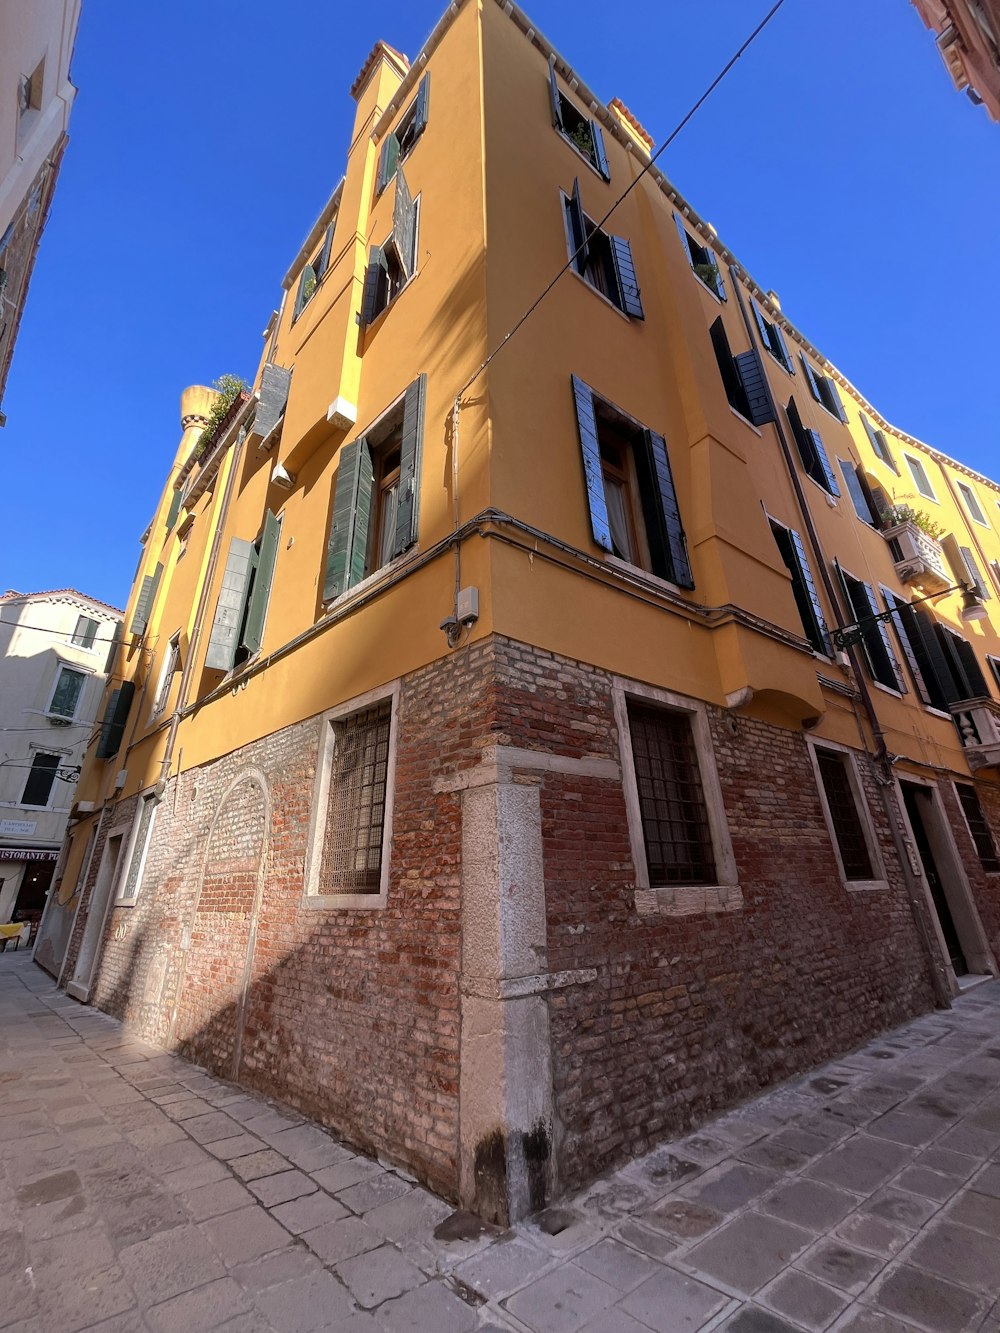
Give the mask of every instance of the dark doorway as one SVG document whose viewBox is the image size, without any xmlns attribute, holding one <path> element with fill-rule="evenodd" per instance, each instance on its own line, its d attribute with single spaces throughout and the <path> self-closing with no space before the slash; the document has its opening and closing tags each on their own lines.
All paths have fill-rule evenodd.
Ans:
<svg viewBox="0 0 1000 1333">
<path fill-rule="evenodd" d="M 930 891 L 951 965 L 956 976 L 968 975 L 969 969 L 959 937 L 938 866 L 933 853 L 925 818 L 933 818 L 933 793 L 920 785 L 900 782 L 905 806 L 922 866 Z"/>
</svg>

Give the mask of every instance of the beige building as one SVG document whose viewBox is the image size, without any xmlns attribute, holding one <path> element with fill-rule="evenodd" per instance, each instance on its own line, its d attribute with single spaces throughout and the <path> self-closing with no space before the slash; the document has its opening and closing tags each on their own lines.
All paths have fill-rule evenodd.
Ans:
<svg viewBox="0 0 1000 1333">
<path fill-rule="evenodd" d="M 965 90 L 974 103 L 984 105 L 993 121 L 1000 121 L 1000 0 L 911 0 L 925 24 L 935 33 L 939 50 L 957 89 Z"/>
<path fill-rule="evenodd" d="M 59 166 L 67 140 L 68 122 L 76 91 L 68 75 L 80 13 L 80 0 L 5 0 L 0 9 L 0 407 L 35 258 L 56 183 Z M 6 421 L 0 410 L 0 427 Z"/>
</svg>

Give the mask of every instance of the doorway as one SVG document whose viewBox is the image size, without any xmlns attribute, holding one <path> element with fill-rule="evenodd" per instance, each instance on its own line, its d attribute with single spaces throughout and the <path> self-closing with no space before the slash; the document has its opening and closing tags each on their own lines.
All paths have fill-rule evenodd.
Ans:
<svg viewBox="0 0 1000 1333">
<path fill-rule="evenodd" d="M 109 835 L 103 853 L 96 883 L 90 899 L 84 933 L 73 975 L 66 988 L 68 994 L 84 1002 L 89 996 L 107 914 L 108 905 L 116 883 L 123 843 L 127 830 L 115 834 Z"/>
</svg>

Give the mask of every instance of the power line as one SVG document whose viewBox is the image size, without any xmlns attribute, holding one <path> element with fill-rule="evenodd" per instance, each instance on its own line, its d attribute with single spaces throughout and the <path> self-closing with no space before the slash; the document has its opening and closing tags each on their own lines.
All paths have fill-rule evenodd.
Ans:
<svg viewBox="0 0 1000 1333">
<path fill-rule="evenodd" d="M 70 639 L 69 646 L 77 647 L 86 650 L 98 643 L 105 644 L 120 644 L 124 642 L 124 632 L 122 639 L 95 637 L 90 644 L 72 644 L 72 635 L 67 631 L 29 624 L 18 621 L 5 621 L 0 618 L 0 626 L 4 626 L 13 630 L 18 629 L 24 629 L 29 631 L 59 635 Z M 124 621 L 120 622 L 124 629 Z"/>
<path fill-rule="evenodd" d="M 601 230 L 614 212 L 650 169 L 657 159 L 673 141 L 783 5 L 784 0 L 777 0 L 773 6 L 663 142 L 639 173 L 610 207 L 594 230 Z M 588 243 L 587 237 L 523 314 L 489 354 L 474 374 L 459 391 L 457 398 L 465 393 L 496 356 L 533 313 L 553 288 L 564 273 L 574 265 L 578 256 Z"/>
</svg>

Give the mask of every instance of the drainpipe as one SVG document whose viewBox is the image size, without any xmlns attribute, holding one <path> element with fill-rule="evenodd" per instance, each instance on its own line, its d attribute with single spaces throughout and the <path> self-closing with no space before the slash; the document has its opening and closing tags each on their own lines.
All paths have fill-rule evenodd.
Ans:
<svg viewBox="0 0 1000 1333">
<path fill-rule="evenodd" d="M 869 687 L 862 668 L 858 646 L 846 650 L 862 706 L 875 746 L 876 778 L 895 847 L 917 932 L 925 954 L 938 1007 L 951 1009 L 951 991 L 944 972 L 943 962 L 925 916 L 922 889 L 911 865 L 910 852 L 901 832 L 899 806 L 892 793 L 894 782 L 892 762 Z M 844 619 L 825 555 L 778 411 L 766 373 L 763 378 L 782 455 L 812 552 L 839 629 L 845 628 L 850 622 Z M 751 346 L 756 347 L 757 343 L 741 289 L 741 272 L 735 264 L 728 269 Z M 868 743 L 859 721 L 859 734 L 864 747 L 868 752 Z"/>
</svg>

